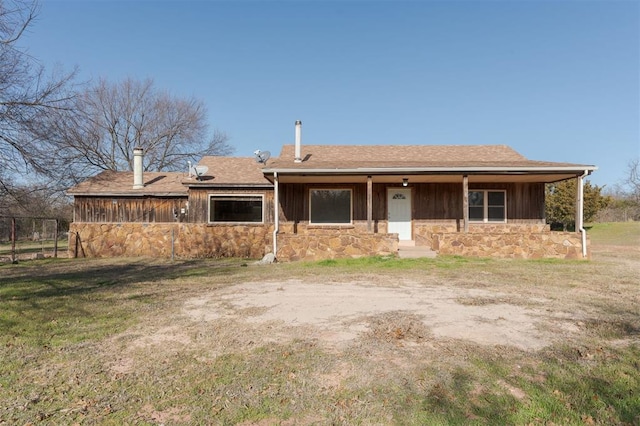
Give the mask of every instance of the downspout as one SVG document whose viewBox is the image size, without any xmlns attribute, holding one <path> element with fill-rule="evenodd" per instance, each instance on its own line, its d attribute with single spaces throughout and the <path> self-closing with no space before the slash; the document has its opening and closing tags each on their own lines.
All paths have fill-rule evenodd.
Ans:
<svg viewBox="0 0 640 426">
<path fill-rule="evenodd" d="M 468 175 L 463 175 L 463 209 L 464 231 L 465 234 L 469 232 L 469 216 L 468 199 L 469 201 Z"/>
<path fill-rule="evenodd" d="M 584 184 L 583 179 L 590 174 L 586 169 L 583 174 L 578 177 L 577 194 L 577 214 L 576 221 L 578 226 L 578 230 L 581 234 L 582 252 L 583 258 L 587 258 L 587 240 L 586 231 L 584 228 Z"/>
<path fill-rule="evenodd" d="M 277 255 L 277 235 L 279 231 L 279 192 L 278 173 L 274 172 L 274 215 L 274 220 L 273 243 L 273 254 L 275 258 Z"/>
</svg>

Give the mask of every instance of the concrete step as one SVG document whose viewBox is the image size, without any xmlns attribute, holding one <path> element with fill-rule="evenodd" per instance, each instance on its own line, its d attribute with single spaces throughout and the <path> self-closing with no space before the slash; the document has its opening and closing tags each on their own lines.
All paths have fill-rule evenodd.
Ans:
<svg viewBox="0 0 640 426">
<path fill-rule="evenodd" d="M 405 245 L 399 244 L 398 250 L 398 254 L 399 258 L 435 258 L 438 253 L 430 249 L 430 247 L 422 246 L 415 246 Z"/>
</svg>

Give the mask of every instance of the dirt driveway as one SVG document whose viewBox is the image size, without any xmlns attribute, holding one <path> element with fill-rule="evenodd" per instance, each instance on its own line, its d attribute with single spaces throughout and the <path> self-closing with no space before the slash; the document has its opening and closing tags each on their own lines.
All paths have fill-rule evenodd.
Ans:
<svg viewBox="0 0 640 426">
<path fill-rule="evenodd" d="M 171 314 L 140 324 L 138 328 L 125 333 L 135 349 L 170 352 L 203 347 L 211 358 L 230 351 L 255 348 L 266 343 L 287 343 L 296 339 L 313 340 L 324 347 L 339 350 L 361 345 L 371 337 L 376 341 L 387 340 L 407 347 L 426 348 L 455 342 L 528 351 L 536 351 L 556 343 L 577 339 L 592 332 L 616 334 L 618 328 L 625 327 L 628 320 L 613 318 L 601 306 L 617 306 L 620 312 L 637 309 L 640 296 L 629 293 L 635 287 L 640 270 L 640 249 L 635 248 L 621 257 L 619 251 L 601 254 L 591 263 L 561 263 L 548 267 L 525 263 L 491 263 L 489 270 L 480 265 L 447 273 L 406 270 L 396 274 L 339 274 L 333 269 L 324 274 L 294 274 L 278 279 L 279 274 L 270 274 L 270 266 L 249 266 L 263 269 L 250 275 L 253 279 L 176 296 Z M 606 275 L 611 281 L 603 281 L 603 268 L 611 272 Z M 254 280 L 265 274 L 265 280 Z"/>
<path fill-rule="evenodd" d="M 478 289 L 465 289 L 441 287 L 429 287 L 409 282 L 390 287 L 373 286 L 366 282 L 327 283 L 292 281 L 277 283 L 246 283 L 230 287 L 219 293 L 203 295 L 186 301 L 183 308 L 184 314 L 193 321 L 204 323 L 223 319 L 255 324 L 272 325 L 272 332 L 266 339 L 283 339 L 297 335 L 313 335 L 328 344 L 340 344 L 350 341 L 371 330 L 373 318 L 384 315 L 389 319 L 395 315 L 397 320 L 413 318 L 415 322 L 409 330 L 397 323 L 398 330 L 388 329 L 389 333 L 421 332 L 426 335 L 415 335 L 413 341 L 428 337 L 466 339 L 479 344 L 496 345 L 512 345 L 522 349 L 538 349 L 552 342 L 557 327 L 568 328 L 557 318 L 551 318 L 542 310 L 515 305 L 500 300 L 507 295 Z"/>
</svg>

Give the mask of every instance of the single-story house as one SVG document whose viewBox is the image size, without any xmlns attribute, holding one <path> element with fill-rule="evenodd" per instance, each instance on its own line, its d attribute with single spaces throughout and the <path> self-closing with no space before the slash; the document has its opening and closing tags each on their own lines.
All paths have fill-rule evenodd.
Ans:
<svg viewBox="0 0 640 426">
<path fill-rule="evenodd" d="M 396 254 L 400 245 L 424 246 L 438 253 L 468 256 L 522 258 L 589 258 L 588 239 L 583 226 L 583 179 L 598 168 L 589 165 L 529 160 L 509 147 L 501 145 L 453 146 L 425 145 L 346 146 L 330 145 L 302 145 L 300 136 L 301 122 L 296 122 L 295 143 L 283 146 L 280 156 L 264 161 L 264 157 L 203 157 L 197 167 L 184 172 L 142 172 L 143 153 L 140 148 L 135 151 L 133 172 L 104 172 L 68 190 L 74 198 L 74 219 L 70 231 L 70 251 L 72 256 L 117 256 L 236 257 L 259 258 L 271 252 L 281 261 Z M 551 232 L 545 221 L 545 184 L 577 178 L 576 232 Z"/>
</svg>

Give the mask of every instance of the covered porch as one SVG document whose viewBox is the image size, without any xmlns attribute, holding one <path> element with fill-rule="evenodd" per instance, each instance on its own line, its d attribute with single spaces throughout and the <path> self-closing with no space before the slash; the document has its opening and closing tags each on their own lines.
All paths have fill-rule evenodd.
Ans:
<svg viewBox="0 0 640 426">
<path fill-rule="evenodd" d="M 274 186 L 275 225 L 273 250 L 279 260 L 313 260 L 342 257 L 355 257 L 376 255 L 431 256 L 435 254 L 511 258 L 589 258 L 588 241 L 582 225 L 583 210 L 582 195 L 584 172 L 567 172 L 525 173 L 521 171 L 458 173 L 447 171 L 426 173 L 420 170 L 403 170 L 399 172 L 323 173 L 292 173 L 274 172 L 272 179 Z M 578 179 L 576 218 L 577 232 L 551 232 L 545 222 L 544 205 L 545 183 L 571 178 Z M 337 197 L 337 207 L 330 200 L 324 208 L 320 208 L 323 197 Z"/>
</svg>

